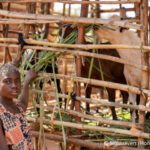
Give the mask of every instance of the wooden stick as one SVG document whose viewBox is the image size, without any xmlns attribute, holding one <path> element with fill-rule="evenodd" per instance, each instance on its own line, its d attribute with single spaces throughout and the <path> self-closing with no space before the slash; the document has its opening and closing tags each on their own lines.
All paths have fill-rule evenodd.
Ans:
<svg viewBox="0 0 150 150">
<path fill-rule="evenodd" d="M 82 140 L 78 138 L 79 139 L 75 138 L 74 138 L 70 136 L 71 137 L 66 137 L 67 143 L 71 143 L 85 147 L 89 148 L 93 150 L 95 149 L 98 150 L 119 150 L 117 149 L 122 150 L 141 150 L 137 148 L 131 148 L 130 146 L 130 148 L 124 145 L 120 146 L 122 145 L 118 146 L 114 145 L 115 147 L 108 146 L 108 147 L 101 143 L 95 143 L 88 140 Z M 60 135 L 53 134 L 49 133 L 44 133 L 45 138 L 53 141 L 57 141 L 61 142 L 63 141 L 63 137 Z M 33 137 L 39 137 L 39 132 L 35 131 L 32 130 L 31 133 Z"/>
<path fill-rule="evenodd" d="M 0 20 L 0 24 L 40 24 L 55 23 L 59 23 L 59 21 L 55 20 L 28 20 L 14 19 L 9 19 L 1 18 Z"/>
<path fill-rule="evenodd" d="M 110 88 L 117 89 L 129 92 L 136 94 L 139 94 L 144 93 L 148 95 L 149 97 L 150 95 L 150 90 L 144 89 L 140 89 L 136 87 L 128 85 L 121 84 L 112 82 L 104 81 L 100 80 L 90 79 L 79 77 L 71 76 L 67 75 L 55 74 L 56 76 L 56 78 L 60 79 L 73 80 L 75 82 L 80 82 L 96 86 L 102 86 Z M 51 73 L 44 74 L 43 72 L 42 76 L 45 78 L 54 78 L 54 75 Z"/>
<path fill-rule="evenodd" d="M 67 113 L 68 115 L 72 115 L 77 116 L 82 118 L 86 118 L 87 119 L 96 121 L 101 124 L 114 125 L 118 125 L 120 126 L 132 128 L 133 126 L 140 129 L 141 126 L 140 125 L 136 123 L 132 123 L 124 121 L 120 121 L 114 120 L 103 119 L 103 118 L 90 115 L 84 114 L 83 113 L 72 110 L 68 110 L 60 109 L 62 113 Z M 54 106 L 44 106 L 44 109 L 52 111 L 54 110 L 53 107 Z M 40 107 L 37 103 L 36 107 L 37 107 L 41 108 Z M 56 112 L 58 109 L 60 108 L 56 108 Z M 82 99 L 81 96 L 80 99 Z M 102 99 L 101 101 L 103 101 Z"/>
<path fill-rule="evenodd" d="M 47 3 L 57 2 L 61 3 L 74 4 L 126 4 L 135 3 L 139 3 L 142 1 L 140 0 L 129 0 L 115 1 L 98 1 L 100 2 L 94 1 L 85 2 L 83 1 L 78 1 L 74 0 L 72 1 L 60 0 L 62 1 L 58 0 L 37 0 L 39 1 L 35 0 L 4 0 L 6 1 L 2 1 L 2 3 L 28 3 L 26 2 L 30 3 L 32 2 Z"/>
<path fill-rule="evenodd" d="M 74 138 L 70 137 L 66 137 L 66 139 L 67 143 L 71 143 L 82 146 L 94 149 L 105 149 L 104 146 L 104 144 L 97 143 L 91 142 L 88 140 L 89 141 Z M 44 136 L 45 138 L 50 140 L 63 142 L 63 137 L 60 135 L 52 134 L 48 133 L 44 133 Z M 39 136 L 39 132 L 35 131 L 31 131 L 31 133 L 33 137 L 37 137 Z"/>
<path fill-rule="evenodd" d="M 112 25 L 128 28 L 132 28 L 137 30 L 141 30 L 142 28 L 142 26 L 138 24 L 134 24 L 129 22 L 125 20 L 119 21 L 115 21 L 103 19 L 81 17 L 74 17 L 62 16 L 46 15 L 38 14 L 22 13 L 20 11 L 20 13 L 9 11 L 4 10 L 0 10 L 0 15 L 3 16 L 11 18 L 25 19 L 40 20 L 57 20 L 63 23 L 81 24 L 97 24 Z"/>
<path fill-rule="evenodd" d="M 44 41 L 40 41 L 31 39 L 25 39 L 25 42 L 30 45 L 30 44 L 33 45 L 39 45 L 48 46 L 60 48 L 64 48 L 79 49 L 85 50 L 98 49 L 118 49 L 123 50 L 128 49 L 137 50 L 141 50 L 141 52 L 150 51 L 150 46 L 144 46 L 146 45 L 141 46 L 131 45 L 113 44 L 107 45 L 109 44 L 70 44 L 54 43 Z M 14 38 L 0 38 L 0 42 L 11 43 L 18 43 L 18 40 Z"/>
<path fill-rule="evenodd" d="M 78 55 L 82 56 L 91 57 L 99 59 L 103 59 L 111 61 L 114 61 L 120 63 L 125 64 L 136 67 L 136 68 L 141 69 L 147 71 L 149 70 L 149 67 L 142 65 L 143 66 L 136 64 L 135 64 L 129 61 L 128 62 L 125 60 L 124 59 L 112 56 L 110 56 L 98 53 L 93 53 L 77 50 L 72 50 L 60 49 L 54 48 L 38 47 L 31 46 L 27 46 L 24 48 L 28 48 L 40 50 L 47 50 L 57 52 L 63 52 L 63 53 L 65 52 L 67 54 L 76 55 L 74 56 Z"/>
<path fill-rule="evenodd" d="M 140 18 L 142 25 L 143 23 L 144 29 L 144 30 L 140 32 L 140 34 L 141 40 L 144 45 L 148 45 L 148 0 L 142 0 L 142 1 L 140 5 Z M 141 87 L 146 89 L 149 88 L 149 72 L 145 71 L 142 71 L 141 78 Z M 145 65 L 149 66 L 149 53 L 142 53 L 141 56 L 141 61 L 143 65 Z M 139 123 L 144 127 L 140 130 L 143 131 L 144 131 L 145 117 L 145 112 L 140 111 L 139 114 Z M 148 99 L 148 96 L 144 94 L 141 94 L 140 97 L 140 105 L 141 105 L 145 106 Z M 141 143 L 139 142 L 144 142 L 144 139 L 140 137 L 139 139 L 138 137 L 138 142 Z M 139 145 L 138 147 L 142 149 L 143 147 L 144 149 L 144 145 Z"/>
<path fill-rule="evenodd" d="M 89 130 L 103 132 L 107 132 L 111 133 L 122 134 L 127 135 L 133 137 L 140 137 L 146 139 L 150 139 L 150 137 L 148 133 L 145 133 L 141 131 L 136 129 L 136 133 L 135 131 L 134 134 L 133 134 L 132 130 L 126 130 L 122 129 L 110 128 L 104 127 L 94 126 L 82 124 L 80 122 L 80 124 L 68 122 L 61 121 L 57 121 L 55 120 L 51 121 L 48 119 L 43 119 L 44 123 L 47 124 L 51 124 L 61 126 L 63 125 L 64 127 L 68 127 L 84 130 Z M 40 122 L 40 118 L 35 118 L 27 117 L 27 120 L 31 122 Z"/>
<path fill-rule="evenodd" d="M 111 9 L 102 9 L 98 11 L 102 13 L 107 13 L 112 12 L 110 13 L 115 12 L 119 12 L 121 10 L 117 8 L 113 8 Z M 126 8 L 126 11 L 135 11 L 135 8 Z"/>
<path fill-rule="evenodd" d="M 96 100 L 98 99 L 93 99 L 82 97 L 80 97 L 76 96 L 76 100 L 83 102 L 95 104 L 96 104 L 100 105 L 99 104 L 103 106 L 107 106 L 108 107 L 113 106 L 117 108 L 118 107 L 133 109 L 141 111 L 146 111 L 150 112 L 150 107 L 148 107 L 141 105 L 135 105 L 125 104 L 114 102 L 108 102 L 108 100 L 106 99 Z M 68 97 L 69 96 L 64 94 L 58 93 L 58 96 L 62 98 L 66 98 L 67 99 Z M 33 91 L 37 92 L 41 92 L 39 90 L 33 89 Z M 50 96 L 55 96 L 54 93 L 49 93 Z"/>
<path fill-rule="evenodd" d="M 85 26 L 81 25 L 76 26 L 78 27 L 78 30 L 77 43 L 82 44 L 86 41 L 84 40 L 85 32 Z M 82 59 L 80 55 L 76 55 L 75 59 L 76 73 L 77 76 L 81 76 L 81 75 Z M 89 5 L 88 5 L 84 3 L 84 4 L 82 3 L 81 8 L 80 17 L 85 17 L 85 18 L 87 17 Z M 79 101 L 71 101 L 71 109 L 74 109 L 74 107 L 76 111 L 80 112 L 81 110 L 81 102 Z M 75 92 L 77 95 L 78 96 L 82 95 L 81 94 L 81 84 L 76 82 L 74 86 L 75 86 Z M 79 122 L 81 122 L 81 118 L 80 117 L 76 117 L 76 121 Z M 82 0 L 82 2 L 88 2 L 90 1 L 88 0 Z M 80 131 L 77 132 L 80 133 Z"/>
<path fill-rule="evenodd" d="M 136 68 L 147 71 L 149 70 L 149 67 L 142 65 L 135 64 L 131 62 L 128 61 L 128 62 L 125 60 L 124 59 L 112 56 L 105 55 L 103 54 L 99 54 L 87 52 L 76 50 L 70 50 L 55 48 L 48 47 L 32 46 L 25 46 L 24 49 L 35 49 L 39 50 L 48 51 L 61 52 L 67 54 L 76 55 L 74 56 L 78 55 L 90 57 L 101 59 L 109 60 L 110 61 L 114 61 L 120 63 L 125 64 L 136 67 Z M 0 46 L 5 47 L 5 46 L 8 47 L 6 46 L 11 47 L 18 47 L 17 45 L 9 44 L 10 45 L 6 44 L 1 44 L 0 42 Z M 112 47 L 110 45 L 110 48 L 114 48 L 114 47 L 118 45 L 112 45 Z M 102 47 L 100 46 L 101 48 L 104 47 L 102 48 L 106 48 L 107 46 L 106 44 L 106 47 L 105 46 L 104 44 Z M 13 42 L 12 40 L 11 42 Z"/>
</svg>

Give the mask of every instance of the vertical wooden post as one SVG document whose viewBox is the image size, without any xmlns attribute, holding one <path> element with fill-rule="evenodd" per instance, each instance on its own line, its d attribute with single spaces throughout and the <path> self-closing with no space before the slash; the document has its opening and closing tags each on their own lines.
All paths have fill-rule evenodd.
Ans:
<svg viewBox="0 0 150 150">
<path fill-rule="evenodd" d="M 36 3 L 26 3 L 26 11 L 29 13 L 36 13 Z M 25 36 L 27 38 L 30 30 L 30 26 L 34 35 L 35 33 L 35 24 L 31 25 L 24 25 L 24 32 L 23 30 L 24 34 L 24 38 Z"/>
<path fill-rule="evenodd" d="M 94 11 L 95 8 L 94 7 L 96 6 L 92 5 L 91 6 L 91 15 L 90 13 L 92 19 L 94 17 L 95 9 Z"/>
<path fill-rule="evenodd" d="M 100 4 L 96 4 L 96 18 L 100 18 L 101 16 L 100 8 Z M 100 0 L 95 0 L 98 1 Z"/>
<path fill-rule="evenodd" d="M 63 10 L 62 15 L 65 16 L 66 7 L 66 3 L 63 3 Z"/>
<path fill-rule="evenodd" d="M 100 9 L 99 4 L 94 4 L 92 5 L 91 3 L 91 17 L 94 18 L 95 17 L 96 18 L 100 18 Z M 95 0 L 98 1 L 100 0 Z"/>
<path fill-rule="evenodd" d="M 71 16 L 71 4 L 69 4 L 68 12 L 68 16 Z"/>
<path fill-rule="evenodd" d="M 140 34 L 143 46 L 144 45 L 148 45 L 148 0 L 142 0 L 140 6 L 140 21 L 144 28 L 141 32 Z M 142 72 L 142 77 L 141 88 L 147 88 L 145 89 L 149 88 L 149 72 L 143 71 Z M 146 53 L 142 53 L 141 57 L 142 63 L 142 65 L 146 65 L 149 66 L 149 56 L 147 51 Z M 142 128 L 141 130 L 145 131 L 144 130 L 145 116 L 145 112 L 141 111 L 139 113 L 139 123 L 141 124 Z M 142 92 L 140 99 L 140 105 L 144 105 L 145 106 L 147 99 L 147 95 L 144 95 Z M 138 140 L 139 148 L 143 148 L 144 146 L 144 139 L 140 138 Z"/>
<path fill-rule="evenodd" d="M 149 34 L 148 40 L 148 44 L 150 47 L 150 34 L 149 36 L 150 32 L 150 6 L 149 8 L 148 12 L 149 10 L 148 19 L 148 34 L 149 32 L 148 36 Z"/>
<path fill-rule="evenodd" d="M 85 29 L 83 25 L 79 25 L 78 28 L 78 36 L 77 43 L 84 43 L 85 40 L 84 39 Z M 77 55 L 76 60 L 76 70 L 77 76 L 81 76 L 81 64 L 82 66 L 81 61 L 81 56 Z M 88 11 L 88 4 L 82 4 L 81 11 L 81 12 L 80 16 L 83 17 L 87 17 Z M 81 94 L 81 88 L 80 83 L 77 83 L 76 86 L 76 92 L 77 96 L 80 96 Z M 81 111 L 80 108 L 80 101 L 75 101 L 75 110 L 79 112 Z M 76 118 L 77 122 L 80 122 L 81 120 L 82 119 L 78 117 Z M 82 0 L 85 1 L 89 1 L 87 0 Z"/>
<path fill-rule="evenodd" d="M 134 4 L 135 12 L 135 16 L 136 14 L 135 18 L 140 21 L 141 16 L 140 12 L 141 14 L 140 7 L 140 3 L 136 3 Z M 140 33 L 138 32 L 139 37 L 140 35 Z"/>
<path fill-rule="evenodd" d="M 10 52 L 8 47 L 4 47 L 5 52 L 4 55 L 3 63 L 11 62 L 12 60 Z M 9 29 L 9 25 L 8 24 L 4 24 L 3 27 L 3 32 L 2 30 L 3 34 L 3 37 L 6 37 L 4 38 L 8 37 Z M 10 10 L 11 5 L 9 2 L 7 5 L 7 10 Z"/>
<path fill-rule="evenodd" d="M 140 19 L 140 4 L 139 3 L 135 3 L 134 5 L 136 17 L 136 19 Z"/>
</svg>

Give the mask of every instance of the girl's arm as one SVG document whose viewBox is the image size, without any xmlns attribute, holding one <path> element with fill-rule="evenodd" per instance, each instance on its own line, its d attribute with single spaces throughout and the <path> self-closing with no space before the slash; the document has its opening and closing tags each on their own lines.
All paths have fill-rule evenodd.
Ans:
<svg viewBox="0 0 150 150">
<path fill-rule="evenodd" d="M 7 145 L 4 133 L 2 126 L 2 123 L 0 119 L 0 149 L 3 150 L 9 150 L 8 147 L 8 145 Z"/>
<path fill-rule="evenodd" d="M 19 100 L 19 104 L 20 104 L 24 111 L 26 111 L 28 105 L 29 93 L 29 87 L 30 83 L 37 75 L 33 70 L 29 70 L 26 74 L 23 87 Z"/>
</svg>

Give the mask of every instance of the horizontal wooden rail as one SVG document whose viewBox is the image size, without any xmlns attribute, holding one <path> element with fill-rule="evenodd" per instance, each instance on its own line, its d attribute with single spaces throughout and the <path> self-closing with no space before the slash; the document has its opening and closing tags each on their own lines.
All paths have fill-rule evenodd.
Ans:
<svg viewBox="0 0 150 150">
<path fill-rule="evenodd" d="M 84 51 L 76 50 L 68 50 L 62 47 L 61 49 L 59 48 L 48 47 L 38 46 L 25 46 L 24 49 L 32 49 L 39 50 L 48 51 L 59 52 L 64 54 L 68 54 L 76 56 L 77 55 L 88 57 L 94 57 L 92 58 L 102 59 L 110 61 L 115 61 L 115 62 L 124 64 L 128 65 L 133 66 L 141 70 L 149 71 L 150 70 L 148 66 L 136 64 L 125 60 L 121 58 L 116 57 L 102 54 L 94 53 Z M 6 44 L 0 43 L 0 46 L 3 47 L 16 47 L 17 49 L 18 45 L 10 44 Z M 108 45 L 102 45 L 102 47 L 100 46 L 99 48 L 104 48 L 103 50 L 107 49 Z M 113 48 L 118 45 L 111 45 L 108 47 Z M 10 41 L 13 42 L 13 41 L 14 40 Z"/>
<path fill-rule="evenodd" d="M 112 82 L 104 81 L 100 80 L 90 79 L 80 77 L 65 75 L 59 74 L 55 74 L 55 77 L 59 79 L 70 80 L 72 80 L 74 82 L 79 82 L 88 84 L 96 86 L 101 86 L 110 88 L 117 89 L 129 92 L 136 94 L 140 94 L 144 93 L 148 95 L 149 97 L 150 95 L 150 90 L 144 89 L 140 89 L 140 88 L 128 85 L 121 84 Z M 54 75 L 52 73 L 48 73 L 44 74 L 43 72 L 42 77 L 45 78 L 54 78 Z"/>
<path fill-rule="evenodd" d="M 100 9 L 99 12 L 102 13 L 109 13 L 116 12 L 120 12 L 120 9 L 116 8 L 117 9 L 114 8 L 112 9 Z M 135 8 L 126 8 L 126 10 L 125 8 L 126 12 L 131 11 L 135 11 Z"/>
<path fill-rule="evenodd" d="M 116 57 L 98 53 L 93 53 L 85 51 L 75 50 L 69 50 L 57 48 L 51 48 L 32 46 L 28 46 L 24 47 L 27 48 L 28 50 L 28 48 L 40 50 L 47 50 L 55 52 L 62 52 L 64 54 L 68 54 L 76 56 L 77 55 L 88 57 L 96 58 L 98 59 L 102 59 L 110 61 L 114 61 L 115 62 L 124 64 L 128 65 L 133 66 L 141 70 L 149 71 L 150 69 L 150 68 L 144 65 L 139 65 L 129 61 L 127 61 L 121 58 Z"/>
<path fill-rule="evenodd" d="M 113 147 L 108 146 L 108 147 L 104 145 L 106 144 L 100 143 L 92 142 L 88 140 L 85 140 L 73 137 L 74 136 L 68 136 L 70 137 L 66 137 L 66 139 L 67 143 L 71 143 L 79 145 L 84 147 L 91 148 L 93 150 L 119 150 L 117 149 L 124 150 L 122 149 L 127 150 L 141 150 L 141 149 L 135 148 L 129 147 L 128 147 L 124 145 L 120 146 L 122 145 L 116 146 L 118 145 L 113 145 L 116 147 L 111 146 Z M 48 133 L 44 133 L 44 138 L 48 139 L 49 140 L 63 142 L 63 136 L 61 135 Z M 33 137 L 37 137 L 38 139 L 39 135 L 39 132 L 33 130 L 32 129 L 31 134 Z M 142 150 L 147 150 L 146 149 L 142 149 Z"/>
<path fill-rule="evenodd" d="M 125 127 L 132 128 L 134 125 L 135 127 L 140 129 L 141 126 L 137 123 L 133 123 L 124 121 L 112 120 L 104 119 L 100 117 L 89 115 L 79 112 L 72 110 L 68 110 L 60 109 L 62 113 L 65 113 L 70 115 L 77 116 L 83 118 L 90 119 L 88 120 L 93 120 L 101 124 L 116 125 L 122 126 Z M 53 111 L 54 109 L 54 107 L 50 106 L 45 106 L 43 107 L 47 110 Z M 36 107 L 40 108 L 40 105 L 37 104 Z M 55 111 L 58 111 L 59 108 L 56 108 Z"/>
<path fill-rule="evenodd" d="M 71 1 L 64 0 L 4 0 L 3 2 L 3 0 L 0 2 L 5 3 L 9 3 L 7 2 L 12 3 L 28 3 L 26 2 L 30 3 L 32 2 L 49 3 L 56 2 L 70 4 L 126 4 L 135 3 L 139 3 L 142 1 L 140 0 L 129 0 L 113 1 L 109 0 L 111 1 L 84 1 L 70 0 Z"/>
<path fill-rule="evenodd" d="M 8 19 L 0 18 L 0 24 L 10 24 L 8 25 L 12 24 L 10 25 L 15 24 L 47 24 L 50 23 L 48 24 L 55 23 L 59 23 L 59 21 L 55 20 L 31 20 L 23 19 L 25 20 L 17 19 Z"/>
<path fill-rule="evenodd" d="M 141 52 L 150 51 L 150 46 L 144 46 L 130 45 L 114 44 L 68 44 L 58 43 L 54 43 L 43 41 L 36 40 L 30 39 L 24 39 L 26 43 L 30 45 L 30 44 L 33 45 L 47 46 L 61 48 L 79 49 L 85 50 L 98 49 L 116 49 L 123 50 L 128 49 L 137 50 L 141 50 Z M 18 40 L 15 38 L 0 38 L 0 42 L 3 43 L 7 43 L 9 44 L 14 43 L 18 43 Z"/>
<path fill-rule="evenodd" d="M 115 128 L 102 127 L 89 125 L 78 123 L 73 123 L 69 122 L 61 121 L 54 120 L 52 121 L 48 119 L 43 119 L 43 121 L 45 124 L 49 124 L 61 126 L 63 125 L 64 127 L 68 127 L 84 130 L 88 130 L 93 131 L 106 132 L 120 134 L 127 135 L 131 137 L 140 137 L 146 139 L 150 139 L 150 137 L 148 133 L 145 133 L 137 129 L 136 128 L 136 133 L 134 130 L 134 135 L 132 131 L 132 130 L 117 129 Z M 40 122 L 40 118 L 35 118 L 27 117 L 27 120 L 33 122 Z"/>
<path fill-rule="evenodd" d="M 65 139 L 67 143 L 71 143 L 75 144 L 89 148 L 91 148 L 93 150 L 103 149 L 104 150 L 115 150 L 111 148 L 109 149 L 110 148 L 105 148 L 103 143 L 99 144 L 101 143 L 92 142 L 88 140 L 78 139 L 80 138 L 74 138 L 70 136 L 69 137 L 66 135 Z M 58 135 L 49 133 L 46 133 L 48 132 L 44 133 L 44 138 L 55 141 L 56 143 L 56 141 L 63 142 L 64 138 L 63 140 L 63 136 L 56 134 Z M 38 139 L 39 135 L 39 133 L 40 132 L 34 131 L 32 129 L 31 134 L 33 137 L 37 137 Z"/>
<path fill-rule="evenodd" d="M 142 30 L 142 25 L 136 24 L 131 23 L 125 20 L 118 21 L 114 21 L 110 20 L 93 18 L 75 17 L 63 16 L 52 15 L 48 15 L 36 14 L 16 12 L 4 10 L 0 10 L 0 16 L 3 16 L 11 18 L 25 19 L 40 20 L 55 20 L 59 21 L 63 23 L 82 24 L 97 24 L 112 25 L 128 28 L 130 28 L 138 30 Z"/>
<path fill-rule="evenodd" d="M 136 105 L 124 104 L 116 102 L 109 102 L 108 100 L 104 99 L 97 100 L 97 99 L 88 98 L 76 96 L 76 100 L 83 102 L 94 104 L 98 104 L 99 106 L 99 104 L 103 106 L 107 106 L 108 107 L 113 106 L 117 108 L 119 107 L 132 109 L 141 111 L 145 111 L 146 113 L 146 111 L 150 112 L 150 107 L 148 107 L 141 105 Z M 58 93 L 58 97 L 65 98 L 67 99 L 68 97 L 68 95 L 64 94 Z M 52 96 L 53 96 L 54 98 L 55 94 L 51 92 L 47 95 Z M 32 89 L 33 91 L 38 92 L 43 92 L 45 91 L 40 91 L 36 89 Z M 129 124 L 128 127 L 131 127 Z M 125 126 L 127 126 L 126 124 Z M 138 124 L 137 125 L 138 127 Z"/>
</svg>

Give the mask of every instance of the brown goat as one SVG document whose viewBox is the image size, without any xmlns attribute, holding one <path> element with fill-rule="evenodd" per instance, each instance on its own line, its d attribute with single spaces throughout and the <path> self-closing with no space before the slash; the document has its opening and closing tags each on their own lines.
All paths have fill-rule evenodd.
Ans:
<svg viewBox="0 0 150 150">
<path fill-rule="evenodd" d="M 99 80 L 103 80 L 103 79 L 99 70 L 101 70 L 103 73 L 104 81 L 107 81 L 119 83 L 126 84 L 126 81 L 123 72 L 124 66 L 121 64 L 114 62 L 106 60 L 100 59 L 96 59 L 95 57 L 92 70 L 90 78 Z M 85 63 L 84 67 L 82 64 L 81 72 L 81 76 L 87 78 L 88 78 L 88 73 L 89 71 L 91 58 L 85 58 Z M 117 51 L 109 49 L 107 50 L 100 50 L 99 48 L 98 52 L 99 54 L 103 54 L 112 56 L 119 57 Z M 106 87 L 108 94 L 108 98 L 110 102 L 115 102 L 115 89 L 107 88 Z M 121 92 L 123 99 L 123 103 L 127 103 L 128 97 L 128 93 L 123 91 L 121 91 Z M 92 86 L 88 85 L 86 91 L 86 97 L 89 98 L 90 98 Z M 114 107 L 110 107 L 112 114 L 113 119 L 115 119 L 116 121 L 117 117 L 116 112 Z M 90 112 L 90 108 L 88 102 L 86 105 L 86 111 L 89 112 Z"/>
<path fill-rule="evenodd" d="M 94 61 L 92 70 L 91 74 L 91 78 L 93 79 L 102 80 L 102 78 L 101 74 L 99 70 L 100 70 L 103 72 L 104 78 L 105 81 L 109 81 L 113 82 L 126 84 L 126 81 L 123 73 L 124 65 L 114 62 L 106 60 L 98 59 L 95 58 Z M 91 58 L 86 58 L 85 56 L 85 65 L 82 64 L 81 69 L 81 77 L 89 78 L 88 77 L 88 73 L 90 68 L 90 64 Z M 110 49 L 106 50 L 98 50 L 98 53 L 101 54 L 105 54 L 107 55 L 119 57 L 119 55 L 116 50 L 113 50 Z M 106 88 L 108 93 L 109 101 L 111 102 L 115 102 L 115 90 L 116 89 Z M 64 39 L 65 38 L 73 31 L 78 29 L 74 27 L 72 29 L 71 25 L 67 25 L 65 30 L 66 31 L 62 34 Z M 92 87 L 91 85 L 88 85 L 86 89 L 85 97 L 90 98 Z M 121 91 L 121 93 L 123 97 L 123 103 L 127 103 L 128 97 L 128 93 L 123 91 Z M 114 120 L 117 120 L 117 116 L 116 114 L 115 107 L 109 107 L 111 108 L 112 116 Z M 89 113 L 90 111 L 90 107 L 89 103 L 86 103 L 86 112 Z M 92 52 L 92 50 L 89 51 Z M 100 88 L 102 87 L 97 87 Z"/>
</svg>

